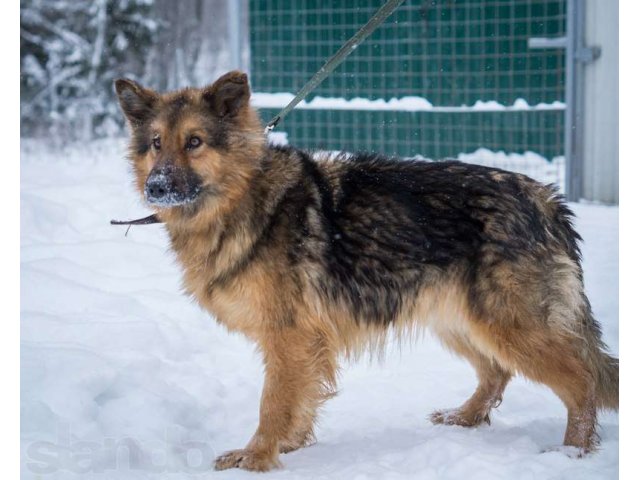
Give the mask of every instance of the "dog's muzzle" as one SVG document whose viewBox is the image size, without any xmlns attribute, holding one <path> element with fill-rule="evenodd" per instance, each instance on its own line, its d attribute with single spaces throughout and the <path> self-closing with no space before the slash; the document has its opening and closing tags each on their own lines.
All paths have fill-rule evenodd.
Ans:
<svg viewBox="0 0 640 480">
<path fill-rule="evenodd" d="M 149 204 L 161 207 L 169 207 L 182 205 L 192 203 L 198 196 L 200 189 L 196 182 L 188 178 L 188 175 L 177 172 L 171 172 L 161 171 L 156 173 L 152 172 L 147 179 L 144 190 L 145 198 Z"/>
</svg>

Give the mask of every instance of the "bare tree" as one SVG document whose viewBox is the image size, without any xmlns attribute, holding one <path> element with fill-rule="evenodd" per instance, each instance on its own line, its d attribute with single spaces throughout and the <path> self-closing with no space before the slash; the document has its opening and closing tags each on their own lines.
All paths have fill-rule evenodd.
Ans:
<svg viewBox="0 0 640 480">
<path fill-rule="evenodd" d="M 211 81 L 228 69 L 229 60 L 228 56 L 226 14 L 227 0 L 185 0 L 178 2 L 171 0 L 156 0 L 155 11 L 159 25 L 158 38 L 149 55 L 145 72 L 144 80 L 150 85 L 161 90 L 169 90 L 192 85 L 202 85 Z"/>
</svg>

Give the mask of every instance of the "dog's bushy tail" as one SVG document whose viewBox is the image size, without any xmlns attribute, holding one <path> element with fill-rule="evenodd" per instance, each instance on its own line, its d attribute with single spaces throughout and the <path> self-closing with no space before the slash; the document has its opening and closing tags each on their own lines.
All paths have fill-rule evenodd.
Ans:
<svg viewBox="0 0 640 480">
<path fill-rule="evenodd" d="M 618 359 L 607 354 L 603 353 L 601 356 L 601 364 L 599 365 L 597 385 L 598 407 L 603 408 L 611 409 L 617 411 L 619 406 L 619 363 Z"/>
<path fill-rule="evenodd" d="M 583 338 L 587 345 L 585 357 L 596 382 L 596 404 L 598 408 L 618 410 L 619 396 L 619 360 L 608 353 L 608 349 L 602 340 L 602 333 L 600 325 L 593 315 L 591 306 L 584 292 L 581 263 L 582 257 L 579 247 L 579 243 L 582 239 L 573 226 L 574 215 L 556 188 L 552 187 L 552 198 L 555 203 L 556 209 L 553 223 L 555 238 L 559 239 L 565 251 L 578 267 L 579 282 L 582 290 L 582 305 L 579 309 L 580 327 L 579 336 Z"/>
<path fill-rule="evenodd" d="M 587 302 L 584 314 L 583 324 L 585 332 L 584 336 L 587 343 L 587 360 L 595 378 L 596 386 L 596 406 L 601 409 L 607 409 L 618 410 L 619 400 L 619 360 L 610 354 L 601 338 L 601 330 L 599 324 L 595 319 Z"/>
</svg>

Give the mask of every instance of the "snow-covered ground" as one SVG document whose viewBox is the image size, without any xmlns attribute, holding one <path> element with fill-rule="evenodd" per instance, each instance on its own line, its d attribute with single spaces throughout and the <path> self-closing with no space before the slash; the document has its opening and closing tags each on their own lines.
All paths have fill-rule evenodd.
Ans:
<svg viewBox="0 0 640 480">
<path fill-rule="evenodd" d="M 21 450 L 23 478 L 185 478 L 258 478 L 253 474 L 236 470 L 212 473 L 209 465 L 215 454 L 245 445 L 256 424 L 262 379 L 260 360 L 252 345 L 240 336 L 229 334 L 180 293 L 180 276 L 161 225 L 133 227 L 125 238 L 125 228 L 109 226 L 110 218 L 135 218 L 148 213 L 133 191 L 121 140 L 99 141 L 51 152 L 49 142 L 22 141 L 21 153 Z M 435 340 L 428 337 L 414 345 L 390 346 L 385 362 L 346 364 L 340 382 L 340 395 L 326 405 L 317 430 L 318 444 L 280 457 L 285 467 L 259 478 L 394 479 L 402 478 L 439 479 L 613 479 L 618 477 L 618 415 L 609 412 L 600 417 L 601 450 L 578 461 L 558 452 L 540 453 L 561 443 L 565 425 L 565 408 L 547 388 L 517 378 L 508 387 L 502 404 L 493 414 L 492 424 L 475 429 L 430 425 L 426 416 L 436 408 L 458 406 L 475 389 L 473 369 L 441 348 Z M 603 324 L 605 338 L 613 351 L 618 352 L 618 208 L 579 204 L 572 206 L 578 215 L 577 226 L 584 238 L 585 282 L 597 317 Z"/>
</svg>

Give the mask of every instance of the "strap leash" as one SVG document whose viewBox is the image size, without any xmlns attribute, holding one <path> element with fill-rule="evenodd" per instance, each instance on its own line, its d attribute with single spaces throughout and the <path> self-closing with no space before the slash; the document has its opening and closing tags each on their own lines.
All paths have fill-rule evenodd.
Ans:
<svg viewBox="0 0 640 480">
<path fill-rule="evenodd" d="M 391 15 L 404 0 L 388 0 L 371 18 L 366 24 L 343 45 L 313 76 L 296 95 L 265 127 L 265 135 L 274 129 L 285 116 L 301 101 L 344 61 L 347 56 L 351 53 L 383 22 Z"/>
<path fill-rule="evenodd" d="M 265 135 L 275 128 L 284 117 L 301 101 L 344 61 L 347 56 L 351 53 L 382 23 L 393 13 L 404 0 L 388 0 L 371 18 L 361 29 L 357 32 L 320 68 L 289 103 L 267 124 L 264 131 Z M 154 214 L 147 217 L 139 219 L 127 221 L 112 220 L 111 225 L 129 225 L 125 234 L 126 235 L 132 225 L 143 225 L 163 222 Z"/>
</svg>

